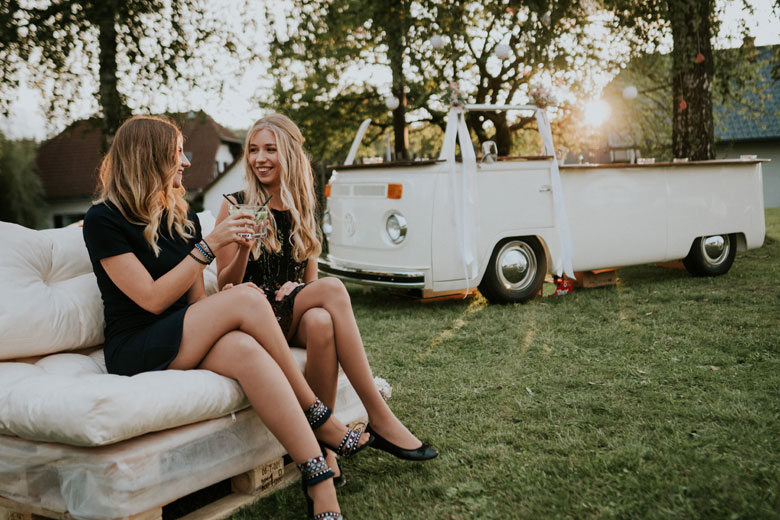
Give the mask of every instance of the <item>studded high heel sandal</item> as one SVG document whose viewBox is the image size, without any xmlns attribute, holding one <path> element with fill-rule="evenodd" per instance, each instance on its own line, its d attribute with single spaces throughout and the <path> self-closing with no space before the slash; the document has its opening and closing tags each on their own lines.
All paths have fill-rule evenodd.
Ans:
<svg viewBox="0 0 780 520">
<path fill-rule="evenodd" d="M 343 516 L 337 512 L 323 512 L 316 515 L 313 514 L 314 502 L 308 494 L 307 488 L 333 477 L 334 473 L 326 462 L 324 455 L 319 456 L 309 459 L 297 465 L 302 475 L 302 491 L 307 501 L 308 513 L 308 517 L 314 520 L 343 520 Z"/>
<path fill-rule="evenodd" d="M 335 452 L 338 456 L 346 458 L 355 454 L 367 446 L 371 445 L 374 441 L 374 436 L 369 433 L 369 438 L 367 442 L 362 445 L 358 445 L 361 436 L 364 432 L 358 429 L 349 428 L 338 447 L 333 447 L 320 440 L 320 444 Z M 328 407 L 317 397 L 305 414 L 313 431 L 321 426 L 329 419 L 332 414 L 332 410 Z"/>
</svg>

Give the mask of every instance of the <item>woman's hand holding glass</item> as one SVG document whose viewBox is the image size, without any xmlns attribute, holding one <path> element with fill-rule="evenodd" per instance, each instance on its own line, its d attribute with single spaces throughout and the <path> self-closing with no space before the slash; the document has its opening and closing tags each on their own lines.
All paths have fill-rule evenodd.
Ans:
<svg viewBox="0 0 780 520">
<path fill-rule="evenodd" d="M 206 241 L 214 250 L 231 243 L 236 243 L 240 246 L 249 247 L 254 243 L 254 235 L 257 229 L 257 223 L 253 215 L 245 212 L 234 212 L 222 221 L 217 223 L 212 231 L 206 239 Z"/>
</svg>

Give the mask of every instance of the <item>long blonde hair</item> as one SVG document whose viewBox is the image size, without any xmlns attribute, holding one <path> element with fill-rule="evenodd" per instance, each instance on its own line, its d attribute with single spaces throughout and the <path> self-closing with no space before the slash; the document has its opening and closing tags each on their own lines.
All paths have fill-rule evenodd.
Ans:
<svg viewBox="0 0 780 520">
<path fill-rule="evenodd" d="M 163 213 L 167 211 L 166 226 L 171 237 L 174 232 L 184 239 L 193 238 L 195 231 L 194 223 L 187 218 L 188 204 L 184 198 L 185 191 L 184 187 L 174 188 L 171 181 L 177 173 L 178 140 L 182 133 L 170 119 L 153 116 L 135 116 L 123 123 L 118 130 L 109 149 L 100 166 L 99 177 L 101 185 L 98 202 L 109 201 L 115 205 L 126 220 L 132 223 L 145 226 L 143 234 L 157 257 L 160 249 L 157 243 Z"/>
<path fill-rule="evenodd" d="M 308 258 L 319 256 L 322 248 L 315 216 L 317 199 L 315 195 L 313 173 L 309 157 L 303 148 L 303 137 L 298 127 L 286 116 L 279 114 L 270 114 L 257 121 L 248 132 L 244 149 L 244 162 L 248 188 L 245 193 L 245 204 L 261 205 L 270 195 L 254 173 L 249 161 L 249 146 L 251 140 L 257 132 L 267 129 L 275 136 L 280 169 L 280 196 L 282 205 L 289 210 L 292 222 L 290 236 L 293 260 L 301 262 Z M 277 253 L 282 249 L 275 233 L 268 233 L 265 238 L 258 240 L 253 250 L 253 257 L 257 257 L 261 247 L 268 251 Z"/>
</svg>

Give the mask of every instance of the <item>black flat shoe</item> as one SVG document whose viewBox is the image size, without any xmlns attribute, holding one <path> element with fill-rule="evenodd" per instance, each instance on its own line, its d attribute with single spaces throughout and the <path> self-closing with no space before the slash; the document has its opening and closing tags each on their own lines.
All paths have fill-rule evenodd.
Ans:
<svg viewBox="0 0 780 520">
<path fill-rule="evenodd" d="M 403 449 L 387 440 L 373 430 L 370 424 L 365 431 L 373 437 L 373 442 L 369 445 L 373 448 L 384 451 L 400 459 L 412 461 L 423 461 L 432 459 L 438 456 L 438 452 L 428 444 L 422 442 L 421 446 L 415 449 Z"/>
</svg>

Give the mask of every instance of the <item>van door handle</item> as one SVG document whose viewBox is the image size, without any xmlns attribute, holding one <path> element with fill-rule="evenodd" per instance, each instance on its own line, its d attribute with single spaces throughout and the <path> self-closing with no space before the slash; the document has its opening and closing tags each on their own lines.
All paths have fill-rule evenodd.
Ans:
<svg viewBox="0 0 780 520">
<path fill-rule="evenodd" d="M 539 192 L 550 192 L 551 190 L 551 186 L 549 185 L 542 185 L 539 190 Z"/>
</svg>

